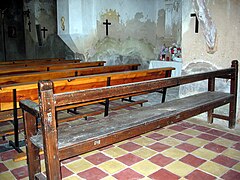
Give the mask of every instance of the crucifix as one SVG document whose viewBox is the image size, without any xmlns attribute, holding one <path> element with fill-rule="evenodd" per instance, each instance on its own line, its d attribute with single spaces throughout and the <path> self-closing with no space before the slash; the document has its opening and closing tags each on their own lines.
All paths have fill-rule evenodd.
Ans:
<svg viewBox="0 0 240 180">
<path fill-rule="evenodd" d="M 196 13 L 192 13 L 191 12 L 190 17 L 195 17 L 195 33 L 198 33 L 199 27 L 199 21 L 197 16 Z"/>
<path fill-rule="evenodd" d="M 29 32 L 31 32 L 31 24 L 30 19 L 28 22 Z"/>
<path fill-rule="evenodd" d="M 106 36 L 108 36 L 108 26 L 112 24 L 108 22 L 108 19 L 105 20 L 107 21 L 102 23 L 105 25 L 106 25 Z"/>
<path fill-rule="evenodd" d="M 30 10 L 28 9 L 25 11 L 23 11 L 23 14 L 27 16 L 27 18 L 30 18 Z"/>
<path fill-rule="evenodd" d="M 43 36 L 45 39 L 45 35 L 46 31 L 47 31 L 49 30 L 44 27 L 40 30 L 43 31 Z"/>
</svg>

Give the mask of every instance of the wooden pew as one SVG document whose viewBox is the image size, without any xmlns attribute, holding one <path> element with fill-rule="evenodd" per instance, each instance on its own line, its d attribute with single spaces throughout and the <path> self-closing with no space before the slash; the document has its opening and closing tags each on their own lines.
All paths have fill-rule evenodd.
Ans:
<svg viewBox="0 0 240 180">
<path fill-rule="evenodd" d="M 0 76 L 5 75 L 16 74 L 25 73 L 40 72 L 45 71 L 60 70 L 76 68 L 91 67 L 99 66 L 103 66 L 105 63 L 105 61 L 94 61 L 92 62 L 84 62 L 76 63 L 58 64 L 54 64 L 48 65 L 46 64 L 42 65 L 38 65 L 26 67 L 19 67 L 5 68 L 1 68 L 0 66 Z"/>
<path fill-rule="evenodd" d="M 52 79 L 56 79 L 70 77 L 83 76 L 87 75 L 96 74 L 108 73 L 126 71 L 133 70 L 137 70 L 140 65 L 141 64 L 128 64 L 126 65 L 103 66 L 94 67 L 82 68 L 78 68 L 70 69 L 58 70 L 46 71 L 42 72 L 24 73 L 20 74 L 4 75 L 0 76 L 0 86 L 3 85 L 20 83 L 31 82 L 35 82 L 41 80 Z"/>
<path fill-rule="evenodd" d="M 208 122 L 212 124 L 214 117 L 229 121 L 229 128 L 234 128 L 236 117 L 237 83 L 238 81 L 238 62 L 233 60 L 231 68 L 184 76 L 152 80 L 113 86 L 89 89 L 63 93 L 55 93 L 54 88 L 55 84 L 51 81 L 42 81 L 38 83 L 39 95 L 39 105 L 30 100 L 26 100 L 20 101 L 20 105 L 24 112 L 25 135 L 27 151 L 28 172 L 30 180 L 41 176 L 39 150 L 43 148 L 44 154 L 47 180 L 61 179 L 60 161 L 78 155 L 139 135 L 197 115 L 207 111 L 208 115 Z M 205 80 L 208 91 L 151 106 L 147 107 L 143 107 L 123 114 L 119 114 L 98 119 L 97 120 L 80 124 L 66 124 L 58 128 L 55 111 L 57 107 L 71 104 L 88 102 L 115 97 L 156 90 L 160 88 L 165 88 L 197 82 Z M 217 91 L 215 89 L 215 78 L 230 79 L 231 83 L 230 89 L 228 93 Z M 230 109 L 228 116 L 215 114 L 213 109 L 228 104 Z M 36 128 L 36 117 L 41 117 L 41 133 Z"/>
<path fill-rule="evenodd" d="M 129 71 L 125 72 L 109 73 L 97 75 L 92 75 L 88 76 L 67 78 L 59 79 L 54 79 L 55 85 L 55 92 L 65 92 L 71 90 L 75 90 L 107 86 L 109 83 L 110 85 L 121 84 L 131 82 L 137 82 L 142 80 L 146 80 L 159 78 L 163 78 L 171 75 L 171 71 L 175 68 L 160 68 L 158 69 Z M 15 143 L 19 142 L 18 141 L 18 120 L 19 116 L 18 107 L 18 103 L 20 100 L 29 98 L 36 101 L 38 100 L 37 88 L 37 84 L 32 82 L 33 83 L 22 83 L 11 85 L 4 85 L 0 87 L 0 112 L 3 112 L 11 110 L 11 113 L 13 110 L 14 122 L 14 127 Z M 105 105 L 105 114 L 109 113 L 108 112 L 108 104 Z M 58 110 L 69 109 L 69 107 L 59 107 L 61 108 Z M 163 93 L 163 97 L 165 97 L 166 89 L 164 89 Z M 77 104 L 76 106 L 81 106 L 81 104 Z M 12 141 L 11 143 L 12 147 L 13 145 Z"/>
<path fill-rule="evenodd" d="M 21 60 L 5 62 L 0 62 L 0 67 L 24 67 L 36 65 L 41 64 L 55 64 L 72 63 L 78 63 L 81 61 L 79 60 L 75 60 L 77 59 L 72 60 L 58 59 L 44 59 L 40 60 L 42 59 L 36 60 L 38 59 L 34 59 L 30 60 Z"/>
<path fill-rule="evenodd" d="M 28 62 L 18 63 L 12 64 L 0 65 L 0 68 L 9 68 L 24 67 L 31 67 L 41 65 L 49 65 L 53 64 L 53 65 L 57 64 L 61 64 L 76 63 L 80 63 L 80 61 L 78 60 L 64 60 L 60 61 L 36 61 Z"/>
<path fill-rule="evenodd" d="M 46 58 L 42 59 L 32 59 L 16 60 L 0 61 L 0 65 L 16 64 L 21 63 L 29 63 L 39 61 L 44 62 L 42 61 L 54 62 L 61 61 L 65 61 L 65 59 L 63 58 Z"/>
<path fill-rule="evenodd" d="M 65 92 L 73 90 L 87 89 L 92 88 L 108 86 L 107 85 L 108 78 L 110 78 L 110 85 L 114 85 L 127 83 L 132 82 L 138 82 L 144 80 L 148 80 L 152 79 L 163 78 L 171 76 L 171 72 L 175 68 L 156 68 L 158 69 L 139 70 L 123 72 L 109 73 L 104 74 L 75 77 L 56 79 L 54 79 L 54 89 L 56 93 Z M 12 103 L 14 100 L 13 94 L 13 90 L 16 90 L 16 102 L 28 98 L 35 101 L 38 100 L 37 85 L 34 81 L 29 83 L 22 83 L 10 85 L 2 85 L 0 88 L 0 111 L 8 110 L 14 108 Z M 17 103 L 17 107 L 19 107 L 18 105 Z"/>
<path fill-rule="evenodd" d="M 128 71 L 133 70 L 137 70 L 139 65 L 141 64 L 130 64 L 126 65 L 104 66 L 95 67 L 83 68 L 79 68 L 55 71 L 49 71 L 38 73 L 31 73 L 16 75 L 1 76 L 0 79 L 1 85 L 10 85 L 16 84 L 20 82 L 31 82 L 35 83 L 35 81 L 37 81 L 41 79 L 50 79 L 66 77 L 83 76 L 91 74 L 97 74 L 115 72 Z M 4 111 L 0 110 L 0 122 L 4 122 L 7 121 L 15 119 L 14 120 L 14 128 L 18 123 L 18 119 L 22 117 L 22 114 L 20 110 L 16 109 L 16 103 L 17 102 L 13 101 L 13 107 L 15 107 L 12 111 L 12 109 L 7 110 L 6 108 Z M 8 130 L 1 133 L 0 132 L 0 136 L 4 136 L 14 134 L 14 131 L 10 131 Z M 17 134 L 16 132 L 18 132 L 18 128 L 16 127 L 15 134 Z M 17 137 L 18 135 L 15 138 L 19 139 Z M 13 144 L 11 141 L 11 145 Z M 14 89 L 13 92 L 15 92 Z"/>
</svg>

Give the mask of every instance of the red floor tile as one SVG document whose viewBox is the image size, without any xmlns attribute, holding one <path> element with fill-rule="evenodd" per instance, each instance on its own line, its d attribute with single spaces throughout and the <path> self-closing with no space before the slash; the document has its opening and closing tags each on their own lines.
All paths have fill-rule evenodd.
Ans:
<svg viewBox="0 0 240 180">
<path fill-rule="evenodd" d="M 191 128 L 192 128 L 197 125 L 191 123 L 182 121 L 183 122 L 177 123 L 180 125 L 184 127 Z"/>
<path fill-rule="evenodd" d="M 178 125 L 175 125 L 170 127 L 167 129 L 171 129 L 179 132 L 184 130 L 188 128 Z"/>
<path fill-rule="evenodd" d="M 72 175 L 74 173 L 68 169 L 64 166 L 62 166 L 61 169 L 62 178 L 64 178 Z"/>
<path fill-rule="evenodd" d="M 151 161 L 153 163 L 158 165 L 159 166 L 163 167 L 174 161 L 174 159 L 164 156 L 160 154 L 159 154 L 157 155 L 156 155 L 150 158 L 149 161 Z"/>
<path fill-rule="evenodd" d="M 0 159 L 3 161 L 10 160 L 8 159 L 13 159 L 13 157 L 14 157 L 19 153 L 17 151 L 13 150 L 8 150 L 10 151 L 1 152 L 0 155 Z"/>
<path fill-rule="evenodd" d="M 203 132 L 205 132 L 210 130 L 211 128 L 206 127 L 204 126 L 196 125 L 192 128 L 197 130 Z"/>
<path fill-rule="evenodd" d="M 240 161 L 221 155 L 220 155 L 218 156 L 212 160 L 212 161 L 222 165 L 226 166 L 230 168 L 232 167 Z"/>
<path fill-rule="evenodd" d="M 186 175 L 186 179 L 191 180 L 214 180 L 217 179 L 213 176 L 209 174 L 203 172 L 199 170 L 195 170 L 187 176 Z"/>
<path fill-rule="evenodd" d="M 240 136 L 239 136 L 232 134 L 228 133 L 223 136 L 223 137 L 230 140 L 236 141 L 240 141 Z"/>
<path fill-rule="evenodd" d="M 190 154 L 188 154 L 188 155 L 180 159 L 180 161 L 186 164 L 190 165 L 194 167 L 198 167 L 199 166 L 205 162 L 206 162 L 206 160 L 196 157 Z"/>
<path fill-rule="evenodd" d="M 175 147 L 182 150 L 183 150 L 187 152 L 191 152 L 199 148 L 199 147 L 186 143 L 183 143 Z"/>
<path fill-rule="evenodd" d="M 169 148 L 170 148 L 170 146 L 160 143 L 156 142 L 158 143 L 153 144 L 149 146 L 147 146 L 147 147 L 159 152 L 160 152 Z"/>
<path fill-rule="evenodd" d="M 0 173 L 7 171 L 8 171 L 8 168 L 2 163 L 0 163 Z"/>
<path fill-rule="evenodd" d="M 156 180 L 178 180 L 180 177 L 175 174 L 172 173 L 164 169 L 162 169 L 148 176 L 150 178 Z"/>
<path fill-rule="evenodd" d="M 196 137 L 209 141 L 212 141 L 217 138 L 219 137 L 208 134 L 204 134 L 206 133 L 202 134 L 201 134 Z"/>
<path fill-rule="evenodd" d="M 160 140 L 166 138 L 167 136 L 162 135 L 158 133 L 153 133 L 151 134 L 146 136 L 146 137 L 156 140 Z"/>
<path fill-rule="evenodd" d="M 95 167 L 92 168 L 82 172 L 78 173 L 78 177 L 79 176 L 82 178 L 90 180 L 96 180 L 101 179 L 107 176 L 107 174 L 101 170 Z"/>
<path fill-rule="evenodd" d="M 119 147 L 123 149 L 131 152 L 138 149 L 142 147 L 142 146 L 139 145 L 132 142 L 128 142 L 126 143 L 119 146 Z"/>
<path fill-rule="evenodd" d="M 221 153 L 228 148 L 225 147 L 214 143 L 210 143 L 204 146 L 204 148 L 205 148 L 212 151 L 219 153 Z"/>
<path fill-rule="evenodd" d="M 237 143 L 233 145 L 232 148 L 237 150 L 240 151 L 240 143 Z"/>
<path fill-rule="evenodd" d="M 227 133 L 225 132 L 214 129 L 212 129 L 206 132 L 207 133 L 208 133 L 212 135 L 218 136 L 222 136 Z"/>
<path fill-rule="evenodd" d="M 111 158 L 107 156 L 102 153 L 96 153 L 98 154 L 94 154 L 87 157 L 85 159 L 89 161 L 95 165 L 97 165 L 107 161 L 111 159 Z"/>
<path fill-rule="evenodd" d="M 143 160 L 143 159 L 137 156 L 130 153 L 128 154 L 127 154 L 117 158 L 115 159 L 127 165 L 128 166 L 130 166 L 142 160 Z"/>
<path fill-rule="evenodd" d="M 180 133 L 177 134 L 170 137 L 172 137 L 182 141 L 185 141 L 193 137 L 191 136 Z"/>
<path fill-rule="evenodd" d="M 20 179 L 24 178 L 28 176 L 28 167 L 26 166 L 22 166 L 24 167 L 17 168 L 12 170 L 11 173 L 17 178 L 15 179 Z"/>
<path fill-rule="evenodd" d="M 121 180 L 135 180 L 144 178 L 145 177 L 140 174 L 129 168 L 128 168 L 124 170 L 114 175 L 113 175 L 116 179 Z"/>
<path fill-rule="evenodd" d="M 229 171 L 221 177 L 222 179 L 227 180 L 239 180 L 240 178 L 240 173 L 232 170 Z"/>
</svg>

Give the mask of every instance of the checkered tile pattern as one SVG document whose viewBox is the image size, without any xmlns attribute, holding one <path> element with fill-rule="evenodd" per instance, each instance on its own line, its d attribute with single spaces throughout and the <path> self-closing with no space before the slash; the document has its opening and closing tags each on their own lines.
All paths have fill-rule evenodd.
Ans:
<svg viewBox="0 0 240 180">
<path fill-rule="evenodd" d="M 204 179 L 208 180 L 215 179 L 240 180 L 240 135 L 228 129 L 219 129 L 200 120 L 193 119 L 189 119 L 184 121 L 144 134 L 110 146 L 69 159 L 62 161 L 62 177 L 64 180 L 73 179 L 88 179 L 93 180 L 102 179 L 106 180 L 115 179 L 164 179 L 168 180 L 181 179 Z M 0 180 L 21 179 L 28 179 L 28 173 L 26 161 L 14 162 L 11 159 L 18 153 L 14 150 L 10 150 L 0 153 Z M 42 169 L 44 172 L 44 162 L 42 159 Z M 130 107 L 123 110 L 126 111 L 135 107 Z M 99 118 L 98 116 L 90 118 L 91 119 Z M 7 143 L 1 140 L 0 144 Z"/>
</svg>

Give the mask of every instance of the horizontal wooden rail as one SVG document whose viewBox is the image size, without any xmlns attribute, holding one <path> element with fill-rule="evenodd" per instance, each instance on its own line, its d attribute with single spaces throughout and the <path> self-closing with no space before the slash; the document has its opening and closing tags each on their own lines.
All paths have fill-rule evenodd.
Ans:
<svg viewBox="0 0 240 180">
<path fill-rule="evenodd" d="M 41 65 L 34 66 L 28 67 L 19 67 L 5 68 L 1 68 L 1 65 L 0 68 L 0 75 L 6 75 L 15 74 L 24 73 L 37 72 L 46 71 L 57 70 L 61 70 L 75 68 L 91 67 L 98 66 L 103 66 L 105 62 L 106 61 L 94 61 L 92 62 L 85 62 L 75 63 L 59 64 L 55 64 L 47 65 L 49 64 Z"/>
<path fill-rule="evenodd" d="M 136 83 L 122 84 L 113 87 L 109 86 L 110 87 L 104 87 L 99 90 L 98 88 L 94 89 L 82 90 L 74 92 L 69 92 L 65 93 L 55 94 L 55 98 L 56 106 L 60 106 L 68 104 L 80 103 L 82 102 L 96 100 L 100 99 L 109 98 L 113 96 L 121 96 L 129 94 L 142 93 L 140 92 L 150 91 L 158 89 L 165 87 L 171 87 L 189 83 L 204 80 L 206 80 L 210 78 L 213 78 L 222 74 L 229 74 L 234 73 L 234 68 L 230 68 L 228 69 L 220 70 L 216 71 L 196 74 L 183 76 L 179 77 L 166 78 L 162 79 L 158 79 L 146 81 Z"/>
<path fill-rule="evenodd" d="M 55 79 L 71 77 L 82 76 L 94 74 L 100 74 L 104 73 L 117 72 L 133 70 L 137 70 L 140 65 L 141 64 L 128 64 L 126 65 L 103 66 L 95 67 L 80 68 L 68 69 L 39 72 L 17 74 L 0 76 L 0 86 L 3 85 L 13 84 L 18 83 L 32 82 L 36 82 L 40 80 Z"/>
</svg>

